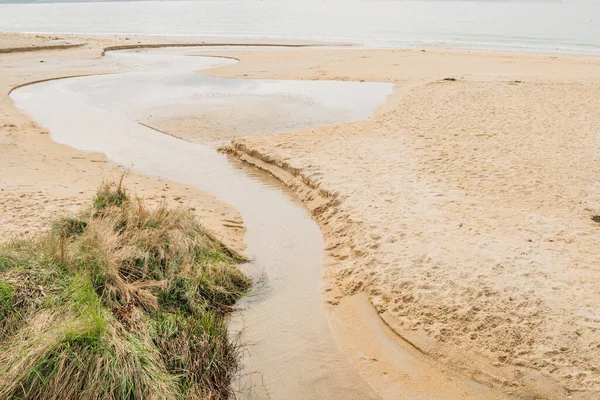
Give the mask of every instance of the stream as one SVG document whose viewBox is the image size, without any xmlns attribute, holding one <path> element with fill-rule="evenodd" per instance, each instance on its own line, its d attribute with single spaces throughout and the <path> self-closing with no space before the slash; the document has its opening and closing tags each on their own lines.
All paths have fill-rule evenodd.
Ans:
<svg viewBox="0 0 600 400">
<path fill-rule="evenodd" d="M 258 80 L 208 77 L 195 71 L 236 63 L 234 59 L 201 56 L 188 49 L 109 52 L 102 62 L 123 73 L 54 80 L 21 87 L 10 93 L 16 105 L 49 131 L 53 140 L 86 151 L 102 152 L 113 162 L 144 174 L 176 181 L 205 191 L 230 204 L 240 212 L 247 230 L 244 238 L 251 261 L 241 267 L 255 282 L 252 292 L 239 302 L 230 322 L 230 327 L 243 346 L 242 370 L 233 387 L 240 399 L 342 399 L 346 400 L 395 399 L 507 399 L 506 395 L 427 358 L 389 329 L 381 320 L 365 295 L 348 296 L 329 312 L 325 310 L 322 296 L 324 244 L 319 228 L 303 205 L 276 179 L 217 152 L 213 148 L 169 136 L 142 124 L 149 121 L 226 109 L 233 117 L 229 124 L 247 124 L 252 113 L 271 113 L 274 117 L 258 119 L 251 132 L 266 134 L 358 120 L 371 116 L 393 91 L 393 84 L 364 82 Z M 237 112 L 245 118 L 235 119 Z"/>
<path fill-rule="evenodd" d="M 188 56 L 189 49 L 152 51 L 124 51 L 107 53 L 111 60 L 128 66 L 131 71 L 118 74 L 80 77 L 34 84 L 17 89 L 11 95 L 16 104 L 42 126 L 48 128 L 53 140 L 86 151 L 102 152 L 113 162 L 148 175 L 174 180 L 206 191 L 234 206 L 242 215 L 246 228 L 245 241 L 252 261 L 245 269 L 257 283 L 254 292 L 241 301 L 231 320 L 232 329 L 239 331 L 244 350 L 242 377 L 235 383 L 239 398 L 255 399 L 371 399 L 377 397 L 336 345 L 331 333 L 327 313 L 323 307 L 321 293 L 323 266 L 323 240 L 318 227 L 307 210 L 274 179 L 241 166 L 211 148 L 162 134 L 136 122 L 153 112 L 165 116 L 179 104 L 200 107 L 225 101 L 232 107 L 249 107 L 254 99 L 263 105 L 286 106 L 288 120 L 305 121 L 304 127 L 362 119 L 372 114 L 376 107 L 384 103 L 392 88 L 391 84 L 373 83 L 313 81 L 314 82 L 231 79 L 206 77 L 193 71 L 237 62 L 230 59 Z"/>
</svg>

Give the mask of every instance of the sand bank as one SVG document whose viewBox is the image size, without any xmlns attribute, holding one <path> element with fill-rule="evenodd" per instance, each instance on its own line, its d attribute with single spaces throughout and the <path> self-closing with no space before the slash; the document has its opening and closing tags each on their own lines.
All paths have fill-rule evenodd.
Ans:
<svg viewBox="0 0 600 400">
<path fill-rule="evenodd" d="M 247 76 L 251 78 L 326 79 L 393 81 L 398 88 L 376 115 L 366 121 L 279 135 L 236 138 L 230 150 L 280 176 L 311 208 L 324 233 L 331 262 L 326 272 L 330 302 L 335 305 L 346 295 L 364 291 L 389 325 L 427 356 L 460 369 L 481 381 L 527 398 L 597 398 L 600 388 L 600 318 L 597 313 L 600 248 L 600 230 L 590 217 L 600 213 L 600 190 L 596 182 L 600 161 L 597 150 L 600 121 L 596 113 L 600 96 L 600 62 L 590 57 L 477 53 L 450 51 L 318 50 L 235 53 L 240 63 L 213 71 L 217 76 Z"/>
</svg>

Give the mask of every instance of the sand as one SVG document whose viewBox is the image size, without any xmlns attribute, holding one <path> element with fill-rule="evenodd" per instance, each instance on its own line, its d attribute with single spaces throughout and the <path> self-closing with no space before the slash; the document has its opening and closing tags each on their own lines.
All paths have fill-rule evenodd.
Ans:
<svg viewBox="0 0 600 400">
<path fill-rule="evenodd" d="M 529 398 L 598 398 L 600 394 L 600 316 L 597 311 L 600 249 L 600 228 L 590 218 L 600 212 L 600 188 L 596 181 L 600 163 L 597 148 L 600 123 L 597 113 L 600 96 L 600 62 L 588 57 L 475 53 L 450 51 L 312 50 L 235 54 L 242 62 L 212 71 L 217 76 L 395 81 L 397 90 L 375 116 L 365 121 L 286 134 L 235 139 L 231 148 L 239 156 L 280 176 L 312 210 L 325 235 L 330 261 L 326 274 L 333 306 L 350 293 L 366 292 L 380 314 L 396 331 L 429 357 L 460 369 L 476 379 Z M 456 81 L 441 80 L 452 76 Z"/>
<path fill-rule="evenodd" d="M 234 139 L 229 151 L 279 177 L 302 199 L 320 225 L 327 244 L 326 297 L 333 314 L 338 308 L 348 315 L 349 294 L 366 293 L 382 318 L 422 356 L 522 398 L 598 398 L 600 394 L 600 335 L 599 292 L 600 227 L 590 219 L 600 212 L 600 187 L 596 182 L 600 161 L 596 151 L 599 130 L 600 62 L 594 57 L 481 53 L 463 51 L 419 50 L 309 49 L 214 50 L 215 55 L 235 56 L 241 63 L 207 71 L 214 76 L 258 78 L 363 80 L 395 82 L 396 90 L 374 116 L 364 121 L 276 135 L 259 135 Z M 101 178 L 118 173 L 101 155 L 84 153 L 53 143 L 44 131 L 15 109 L 7 95 L 0 98 L 0 182 L 0 220 L 10 233 L 28 233 L 40 228 L 45 217 L 68 211 L 90 197 Z M 0 59 L 0 82 L 4 91 L 25 81 L 98 71 L 98 49 L 109 41 L 123 43 L 123 38 L 88 39 L 89 46 L 50 52 L 14 53 Z M 223 133 L 207 138 L 212 143 L 240 135 L 227 125 L 228 113 L 206 112 L 159 123 L 169 133 L 199 142 L 208 140 L 195 132 L 194 124 L 223 126 Z M 195 191 L 184 200 L 202 203 L 205 222 L 225 232 L 223 220 L 234 218 L 236 211 L 205 193 Z M 167 184 L 169 197 L 186 192 L 186 188 L 133 174 L 129 179 L 135 189 L 156 196 Z M 52 65 L 52 61 L 67 57 L 84 60 L 76 70 Z M 375 386 L 383 371 L 359 366 L 364 377 Z M 361 347 L 360 339 L 350 347 Z M 367 333 L 361 343 L 370 342 Z M 347 347 L 342 336 L 340 347 Z"/>
<path fill-rule="evenodd" d="M 189 107 L 179 111 L 176 116 L 171 116 L 162 118 L 153 113 L 153 118 L 139 121 L 161 131 L 171 133 L 183 139 L 202 144 L 215 148 L 229 144 L 233 138 L 259 134 L 266 135 L 284 132 L 293 132 L 303 125 L 303 120 L 293 120 L 282 106 L 277 109 L 272 108 L 272 103 L 258 104 L 256 99 L 248 99 L 247 109 L 232 108 L 227 106 L 226 102 L 220 107 Z M 257 114 L 256 109 L 262 110 Z"/>
</svg>

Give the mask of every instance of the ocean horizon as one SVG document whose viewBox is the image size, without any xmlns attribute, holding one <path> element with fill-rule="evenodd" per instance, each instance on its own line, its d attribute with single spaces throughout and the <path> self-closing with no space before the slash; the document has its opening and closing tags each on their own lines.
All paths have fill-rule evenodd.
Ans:
<svg viewBox="0 0 600 400">
<path fill-rule="evenodd" d="M 370 47 L 388 47 L 397 48 L 430 47 L 600 54 L 600 3 L 593 1 L 462 1 L 326 0 L 322 1 L 280 0 L 205 0 L 147 1 L 143 0 L 79 1 L 0 0 L 0 31 L 5 32 L 106 35 L 110 34 L 182 36 L 207 36 L 311 40 L 360 43 Z"/>
</svg>

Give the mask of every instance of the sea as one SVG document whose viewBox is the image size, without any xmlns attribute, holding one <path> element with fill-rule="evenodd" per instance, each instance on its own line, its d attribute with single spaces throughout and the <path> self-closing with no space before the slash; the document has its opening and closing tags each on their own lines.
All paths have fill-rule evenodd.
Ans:
<svg viewBox="0 0 600 400">
<path fill-rule="evenodd" d="M 600 0 L 528 1 L 442 1 L 352 0 L 205 0 L 70 2 L 63 1 L 0 0 L 0 32 L 111 34 L 174 35 L 318 40 L 360 43 L 370 47 L 395 48 L 457 48 L 600 54 Z"/>
</svg>

